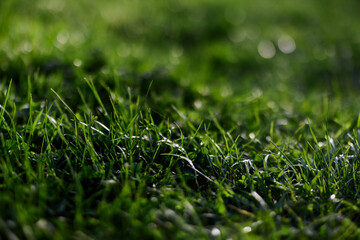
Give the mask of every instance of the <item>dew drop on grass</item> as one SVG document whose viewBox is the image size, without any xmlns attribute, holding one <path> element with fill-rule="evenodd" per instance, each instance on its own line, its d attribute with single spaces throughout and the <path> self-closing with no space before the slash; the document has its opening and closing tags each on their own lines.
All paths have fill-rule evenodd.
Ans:
<svg viewBox="0 0 360 240">
<path fill-rule="evenodd" d="M 46 232 L 51 233 L 55 230 L 55 228 L 52 223 L 51 223 L 48 221 L 44 219 L 40 219 L 36 222 L 35 226 L 37 226 L 35 227 Z"/>
<path fill-rule="evenodd" d="M 221 233 L 219 229 L 217 228 L 213 228 L 211 231 L 211 236 L 215 237 L 220 235 Z"/>
<path fill-rule="evenodd" d="M 247 233 L 252 231 L 252 228 L 249 226 L 243 228 L 243 232 Z"/>
<path fill-rule="evenodd" d="M 250 139 L 254 139 L 255 138 L 255 134 L 254 133 L 250 133 L 249 135 Z"/>
<path fill-rule="evenodd" d="M 112 179 L 108 179 L 110 180 L 105 180 L 101 181 L 101 184 L 105 186 L 109 185 L 116 184 L 116 181 Z"/>
<path fill-rule="evenodd" d="M 82 61 L 79 59 L 75 59 L 73 62 L 74 66 L 79 67 L 82 65 Z"/>
</svg>

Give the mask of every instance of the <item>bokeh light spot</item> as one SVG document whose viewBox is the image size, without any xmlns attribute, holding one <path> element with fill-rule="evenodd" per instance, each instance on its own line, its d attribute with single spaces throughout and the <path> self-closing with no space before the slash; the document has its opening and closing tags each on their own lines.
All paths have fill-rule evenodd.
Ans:
<svg viewBox="0 0 360 240">
<path fill-rule="evenodd" d="M 270 40 L 262 40 L 258 45 L 258 52 L 262 58 L 269 59 L 274 57 L 276 53 L 276 50 L 273 44 Z"/>
<path fill-rule="evenodd" d="M 59 32 L 61 33 L 57 34 L 57 39 L 58 43 L 62 44 L 62 45 L 66 44 L 69 39 L 69 33 L 67 32 Z"/>
<path fill-rule="evenodd" d="M 277 43 L 280 50 L 282 52 L 286 54 L 289 54 L 295 51 L 296 47 L 296 45 L 294 39 L 287 35 L 282 35 L 278 40 L 278 42 Z"/>
</svg>

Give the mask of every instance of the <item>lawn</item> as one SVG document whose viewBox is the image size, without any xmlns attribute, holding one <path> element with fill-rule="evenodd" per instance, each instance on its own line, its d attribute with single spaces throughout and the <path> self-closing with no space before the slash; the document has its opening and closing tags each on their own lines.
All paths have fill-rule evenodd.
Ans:
<svg viewBox="0 0 360 240">
<path fill-rule="evenodd" d="M 360 14 L 360 4 L 357 0 L 336 1 L 194 0 L 73 1 L 67 0 L 1 0 L 0 8 L 0 239 L 296 239 L 360 239 Z"/>
</svg>

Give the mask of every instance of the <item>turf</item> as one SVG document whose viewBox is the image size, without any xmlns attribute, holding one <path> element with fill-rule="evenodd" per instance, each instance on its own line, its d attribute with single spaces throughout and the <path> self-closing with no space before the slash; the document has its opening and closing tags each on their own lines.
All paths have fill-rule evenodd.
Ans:
<svg viewBox="0 0 360 240">
<path fill-rule="evenodd" d="M 350 0 L 340 4 L 336 1 L 263 1 L 208 0 L 186 1 L 116 1 L 2 0 L 0 7 L 0 239 L 17 239 L 360 239 L 360 123 L 359 104 L 360 58 L 359 1 Z"/>
</svg>

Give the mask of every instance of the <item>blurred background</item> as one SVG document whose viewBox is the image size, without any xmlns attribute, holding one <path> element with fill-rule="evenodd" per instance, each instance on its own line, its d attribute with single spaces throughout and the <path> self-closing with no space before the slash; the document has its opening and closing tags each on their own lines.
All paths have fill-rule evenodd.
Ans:
<svg viewBox="0 0 360 240">
<path fill-rule="evenodd" d="M 50 87 L 59 92 L 70 105 L 76 108 L 80 98 L 78 92 L 85 86 L 84 77 L 93 79 L 102 97 L 107 99 L 109 94 L 117 94 L 126 98 L 129 88 L 133 97 L 145 97 L 152 81 L 148 103 L 155 111 L 166 115 L 166 110 L 173 111 L 174 105 L 179 111 L 189 109 L 197 110 L 213 108 L 213 104 L 232 104 L 243 99 L 266 97 L 272 100 L 267 102 L 269 108 L 279 106 L 290 111 L 295 101 L 300 106 L 305 98 L 312 97 L 321 99 L 339 96 L 340 104 L 356 110 L 356 98 L 360 83 L 360 2 L 355 0 L 341 2 L 334 0 L 323 1 L 297 0 L 290 1 L 282 0 L 267 1 L 263 0 L 246 1 L 230 0 L 196 0 L 100 1 L 40 0 L 29 1 L 21 0 L 1 0 L 0 5 L 0 68 L 1 88 L 3 93 L 9 80 L 13 79 L 19 101 L 27 92 L 27 80 L 30 75 L 32 83 L 33 99 L 54 99 Z"/>
</svg>

